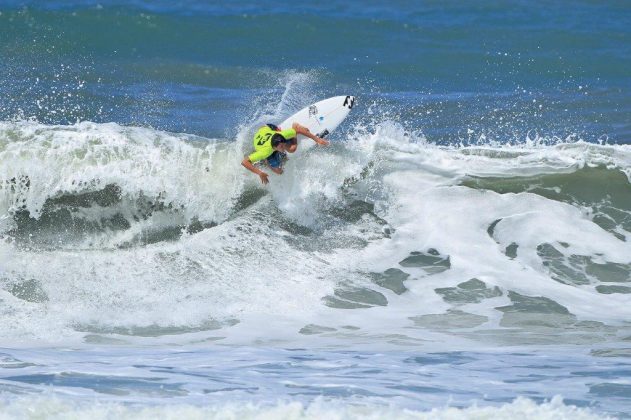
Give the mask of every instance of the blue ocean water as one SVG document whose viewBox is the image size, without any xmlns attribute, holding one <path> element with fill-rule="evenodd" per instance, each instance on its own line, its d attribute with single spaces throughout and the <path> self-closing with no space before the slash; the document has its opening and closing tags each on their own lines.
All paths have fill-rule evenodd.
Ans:
<svg viewBox="0 0 631 420">
<path fill-rule="evenodd" d="M 64 418 L 156 417 L 389 418 L 571 418 L 630 417 L 631 408 L 631 245 L 631 6 L 625 2 L 427 1 L 232 2 L 112 1 L 0 1 L 0 315 L 0 417 L 21 418 L 28 415 Z M 303 146 L 289 159 L 284 174 L 265 186 L 239 165 L 257 127 L 266 122 L 278 123 L 308 104 L 335 95 L 354 95 L 358 102 L 327 148 Z"/>
</svg>

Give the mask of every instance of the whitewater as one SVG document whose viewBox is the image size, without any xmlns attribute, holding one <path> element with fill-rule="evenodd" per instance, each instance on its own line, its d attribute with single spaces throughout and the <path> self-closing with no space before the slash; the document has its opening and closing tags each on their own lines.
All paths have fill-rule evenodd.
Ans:
<svg viewBox="0 0 631 420">
<path fill-rule="evenodd" d="M 615 380 L 614 372 L 629 363 L 616 359 L 629 351 L 620 345 L 630 336 L 630 317 L 629 176 L 631 148 L 621 145 L 532 141 L 519 145 L 437 146 L 393 121 L 383 121 L 371 127 L 356 124 L 329 148 L 306 148 L 290 158 L 284 175 L 263 188 L 239 166 L 253 128 L 243 126 L 236 143 L 144 128 L 84 122 L 62 127 L 19 120 L 1 123 L 2 301 L 4 346 L 33 346 L 33 350 L 5 350 L 3 368 L 20 368 L 20 376 L 4 370 L 4 387 L 13 392 L 50 394 L 10 402 L 7 411 L 26 403 L 62 416 L 70 410 L 97 410 L 95 416 L 116 411 L 134 417 L 140 413 L 118 405 L 87 409 L 82 398 L 95 392 L 130 401 L 163 394 L 189 405 L 210 391 L 190 379 L 179 381 L 188 362 L 200 376 L 207 361 L 226 367 L 218 381 L 239 384 L 218 388 L 238 401 L 254 401 L 247 394 L 258 394 L 267 404 L 298 394 L 299 407 L 281 404 L 272 409 L 220 408 L 277 416 L 324 416 L 324 408 L 303 395 L 322 395 L 381 404 L 400 381 L 402 407 L 427 409 L 414 392 L 428 392 L 437 404 L 463 406 L 486 397 L 468 389 L 459 396 L 453 364 L 479 365 L 481 371 L 491 368 L 491 358 L 507 383 L 524 381 L 516 361 L 532 367 L 528 377 L 543 369 L 539 345 L 551 346 L 560 369 L 598 362 L 601 368 L 577 374 L 585 390 L 567 390 L 559 380 L 546 387 L 577 401 L 594 394 L 615 407 L 616 393 L 624 395 L 631 385 Z M 424 376 L 438 368 L 445 383 L 424 387 L 407 368 L 414 351 L 428 352 Z M 349 369 L 343 380 L 306 385 L 304 372 L 315 364 L 327 371 Z M 558 400 L 544 406 L 508 399 L 507 413 L 547 410 L 555 415 L 571 409 Z M 156 357 L 160 362 L 128 366 L 126 347 L 93 357 L 101 346 L 131 346 L 146 360 Z M 251 371 L 287 376 L 300 372 L 297 383 L 286 377 L 279 388 L 264 385 Z M 376 373 L 359 385 L 355 358 L 369 358 L 369 372 L 390 372 L 386 379 Z M 73 350 L 69 361 L 51 357 L 46 349 L 59 346 Z M 562 348 L 568 344 L 586 349 L 564 361 Z M 491 400 L 504 401 L 498 388 L 485 384 Z M 212 415 L 214 409 L 183 407 L 166 410 L 200 410 L 199 415 Z M 540 395 L 541 380 L 520 395 Z M 56 395 L 87 388 L 67 402 Z M 224 360 L 233 345 L 244 357 Z M 389 352 L 384 362 L 378 354 L 362 354 L 367 349 Z M 361 415 L 352 405 L 341 411 L 351 417 Z M 474 408 L 453 416 L 478 416 Z M 535 347 L 530 357 L 515 349 Z M 403 418 L 420 413 L 379 414 Z M 190 350 L 192 356 L 181 361 L 179 355 Z M 204 345 L 220 346 L 211 352 Z"/>
</svg>

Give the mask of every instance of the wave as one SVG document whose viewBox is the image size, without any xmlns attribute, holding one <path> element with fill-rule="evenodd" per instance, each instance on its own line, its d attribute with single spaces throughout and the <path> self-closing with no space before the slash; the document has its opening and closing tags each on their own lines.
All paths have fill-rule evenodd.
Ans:
<svg viewBox="0 0 631 420">
<path fill-rule="evenodd" d="M 0 127 L 1 208 L 5 232 L 22 241 L 26 239 L 50 246 L 61 243 L 73 243 L 80 237 L 127 233 L 125 243 L 150 243 L 152 234 L 169 237 L 168 231 L 210 225 L 225 220 L 234 209 L 239 199 L 246 200 L 242 195 L 243 180 L 234 169 L 238 160 L 237 150 L 212 142 L 187 141 L 186 137 L 140 128 L 127 128 L 112 124 L 79 123 L 73 126 L 44 126 L 33 123 L 2 123 Z M 98 242 L 98 238 L 90 238 L 88 242 Z"/>
<path fill-rule="evenodd" d="M 104 242 L 95 238 L 100 235 L 113 236 L 126 232 L 123 245 L 144 244 L 176 238 L 184 231 L 195 231 L 221 223 L 265 194 L 265 190 L 256 187 L 237 164 L 245 149 L 246 128 L 236 143 L 203 139 L 142 128 L 84 122 L 69 126 L 48 126 L 30 122 L 0 123 L 0 209 L 3 230 L 9 237 L 42 245 L 76 244 L 78 237 L 91 237 L 86 246 L 103 246 Z M 591 208 L 598 223 L 612 231 L 628 231 L 631 205 L 628 201 L 629 154 L 626 149 L 586 144 L 562 144 L 550 147 L 538 144 L 510 147 L 437 148 L 411 137 L 398 126 L 387 123 L 378 127 L 373 135 L 360 130 L 353 137 L 329 151 L 317 151 L 317 158 L 300 158 L 300 168 L 290 164 L 288 174 L 269 188 L 281 210 L 298 218 L 303 224 L 316 217 L 313 212 L 329 205 L 331 211 L 340 213 L 339 206 L 326 201 L 360 202 L 351 200 L 359 181 L 371 183 L 373 193 L 381 188 L 381 179 L 389 172 L 403 171 L 411 165 L 445 176 L 450 184 L 503 193 L 531 192 L 551 199 Z M 305 205 L 301 202 L 309 195 L 319 196 Z M 313 174 L 327 182 L 312 182 Z M 378 194 L 367 199 L 376 203 Z M 441 159 L 440 165 L 435 165 L 432 159 Z"/>
<path fill-rule="evenodd" d="M 624 333 L 623 320 L 628 318 L 631 272 L 629 240 L 629 147 L 584 143 L 457 147 L 437 146 L 391 122 L 355 127 L 329 148 L 304 148 L 290 157 L 285 174 L 264 187 L 239 165 L 253 128 L 244 126 L 233 141 L 205 139 L 149 129 L 83 122 L 69 126 L 52 126 L 29 122 L 0 123 L 0 189 L 2 289 L 9 335 L 18 340 L 34 336 L 47 341 L 73 337 L 83 340 L 132 340 L 181 334 L 185 341 L 206 333 L 227 340 L 279 340 L 278 332 L 255 326 L 283 318 L 292 325 L 283 340 L 361 340 L 367 332 L 372 341 L 394 343 L 415 342 L 426 334 L 456 334 L 462 338 L 511 344 L 540 341 L 581 342 Z M 341 324 L 339 310 L 347 315 Z"/>
</svg>

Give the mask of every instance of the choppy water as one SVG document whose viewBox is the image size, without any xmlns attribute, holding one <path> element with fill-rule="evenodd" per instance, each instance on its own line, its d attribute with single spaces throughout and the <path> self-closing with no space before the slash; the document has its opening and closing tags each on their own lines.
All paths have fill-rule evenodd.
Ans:
<svg viewBox="0 0 631 420">
<path fill-rule="evenodd" d="M 28 411 L 54 417 L 160 416 L 387 417 L 628 417 L 631 405 L 631 250 L 630 45 L 631 9 L 623 3 L 540 4 L 479 2 L 471 5 L 397 2 L 259 5 L 153 2 L 1 2 L 0 8 L 0 367 L 1 412 L 11 419 Z M 303 148 L 289 159 L 285 174 L 264 187 L 239 164 L 259 123 L 277 122 L 316 99 L 354 93 L 359 102 L 328 148 Z"/>
</svg>

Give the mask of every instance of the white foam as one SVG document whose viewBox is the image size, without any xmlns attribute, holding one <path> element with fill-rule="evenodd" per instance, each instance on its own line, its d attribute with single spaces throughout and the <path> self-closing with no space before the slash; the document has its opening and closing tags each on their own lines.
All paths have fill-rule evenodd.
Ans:
<svg viewBox="0 0 631 420">
<path fill-rule="evenodd" d="M 182 404 L 162 405 L 128 405 L 117 403 L 102 403 L 95 401 L 91 403 L 79 402 L 52 396 L 24 397 L 11 398 L 0 405 L 0 419 L 44 418 L 51 419 L 153 419 L 157 418 L 168 419 L 286 419 L 291 420 L 306 419 L 411 419 L 484 419 L 511 420 L 516 418 L 586 420 L 609 418 L 584 409 L 565 404 L 560 397 L 554 397 L 551 401 L 538 404 L 528 398 L 517 398 L 514 402 L 498 406 L 475 406 L 464 408 L 445 407 L 425 411 L 361 404 L 353 405 L 339 401 L 320 399 L 307 405 L 297 402 L 279 403 L 275 405 L 241 404 L 229 404 L 218 406 L 199 406 Z"/>
<path fill-rule="evenodd" d="M 186 142 L 187 137 L 143 128 L 123 127 L 113 123 L 99 124 L 84 122 L 69 126 L 47 126 L 32 122 L 4 123 L 0 124 L 0 137 L 12 139 L 0 148 L 0 177 L 6 185 L 0 191 L 0 213 L 4 215 L 14 212 L 22 205 L 33 218 L 39 218 L 45 201 L 63 194 L 93 192 L 113 183 L 121 189 L 121 196 L 133 199 L 144 196 L 184 210 L 190 218 L 194 216 L 204 220 L 220 221 L 227 217 L 235 199 L 241 191 L 244 179 L 237 170 L 239 153 L 236 147 L 220 147 L 214 142 L 209 142 L 198 148 Z M 29 185 L 11 185 L 11 180 L 24 180 Z"/>
<path fill-rule="evenodd" d="M 631 316 L 628 294 L 603 295 L 591 286 L 568 286 L 554 281 L 535 252 L 540 243 L 566 242 L 571 247 L 565 252 L 596 256 L 605 261 L 628 263 L 631 246 L 594 224 L 581 208 L 528 193 L 504 194 L 458 186 L 463 177 L 470 175 L 518 176 L 539 173 L 569 172 L 584 166 L 605 165 L 628 172 L 631 161 L 629 147 L 580 144 L 548 146 L 536 145 L 476 148 L 437 147 L 391 123 L 380 124 L 372 133 L 361 130 L 346 141 L 290 158 L 285 174 L 264 187 L 238 164 L 249 141 L 244 128 L 235 144 L 194 146 L 178 135 L 141 128 L 129 128 L 111 124 L 82 123 L 72 126 L 52 126 L 23 122 L 0 124 L 0 133 L 7 139 L 0 150 L 2 180 L 27 173 L 31 186 L 17 194 L 3 187 L 0 200 L 4 221 L 21 193 L 30 212 L 37 217 L 46 199 L 68 191 L 81 192 L 87 188 L 77 181 L 96 183 L 91 190 L 115 182 L 127 196 L 153 195 L 183 210 L 177 217 L 164 213 L 136 223 L 129 230 L 107 235 L 107 241 L 93 248 L 32 252 L 7 244 L 2 262 L 4 317 L 2 336 L 15 340 L 38 339 L 56 342 L 100 330 L 105 333 L 138 326 L 197 327 L 213 321 L 240 320 L 239 324 L 218 334 L 239 343 L 281 340 L 319 340 L 298 334 L 303 325 L 316 324 L 338 329 L 329 337 L 365 343 L 396 335 L 418 341 L 445 339 L 424 329 L 411 329 L 410 317 L 444 312 L 451 308 L 433 289 L 455 285 L 475 277 L 503 290 L 503 296 L 466 307 L 467 311 L 487 318 L 491 328 L 501 314 L 493 308 L 510 303 L 506 291 L 551 298 L 582 319 L 620 323 Z M 368 246 L 327 247 L 324 242 L 317 253 L 306 251 L 286 240 L 289 233 L 272 223 L 278 214 L 299 224 L 328 232 L 321 224 L 321 213 L 330 207 L 343 206 L 346 192 L 341 188 L 351 179 L 354 198 L 371 203 L 394 232 L 389 239 L 371 232 L 369 223 L 331 227 L 330 237 L 349 235 L 368 241 Z M 409 268 L 408 292 L 399 295 L 371 283 L 364 274 L 398 266 L 413 251 L 425 251 L 431 247 L 450 257 L 451 269 L 428 278 L 420 269 Z M 218 226 L 177 240 L 127 249 L 115 248 L 143 230 L 172 223 L 177 225 L 194 218 L 224 222 Z M 388 298 L 388 306 L 359 310 L 343 310 L 326 307 L 321 300 L 341 285 L 349 283 L 377 290 Z M 8 293 L 12 284 L 35 279 L 49 300 L 30 302 Z M 264 188 L 270 194 L 236 215 L 232 204 L 246 188 Z M 519 245 L 518 257 L 510 260 L 502 250 L 513 241 Z M 85 209 L 84 217 L 95 217 L 102 209 Z M 490 237 L 486 229 L 499 218 L 494 237 Z M 349 325 L 359 329 L 340 329 Z"/>
</svg>

